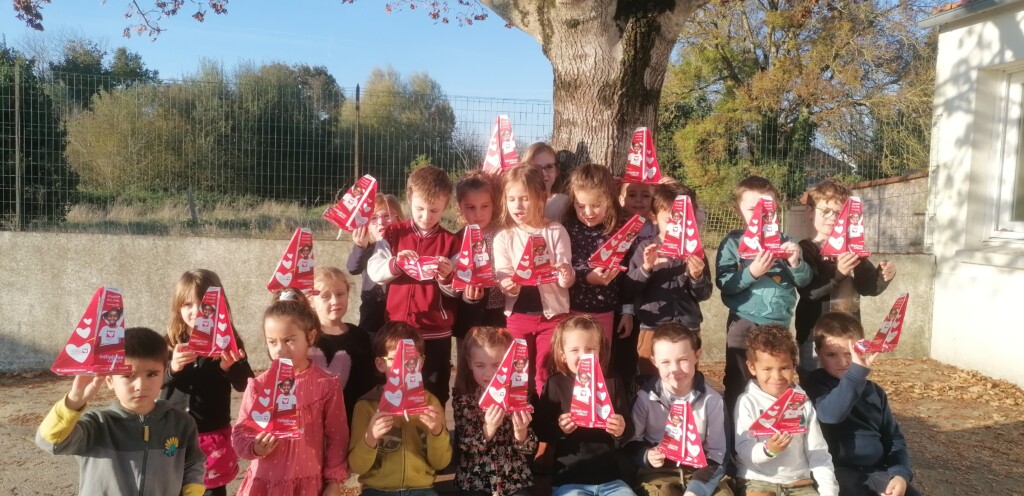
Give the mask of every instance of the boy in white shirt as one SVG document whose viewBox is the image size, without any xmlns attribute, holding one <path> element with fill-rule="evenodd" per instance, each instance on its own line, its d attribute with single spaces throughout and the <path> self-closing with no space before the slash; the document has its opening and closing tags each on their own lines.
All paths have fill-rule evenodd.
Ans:
<svg viewBox="0 0 1024 496">
<path fill-rule="evenodd" d="M 802 392 L 795 384 L 797 348 L 792 334 L 784 327 L 772 324 L 757 327 L 750 333 L 746 341 L 747 366 L 754 379 L 749 382 L 745 391 L 738 399 L 735 410 L 735 441 L 737 473 L 748 496 L 786 495 L 791 496 L 838 496 L 839 490 L 827 444 L 823 436 L 811 402 L 805 402 L 803 407 L 804 423 L 808 432 L 799 434 L 778 433 L 766 438 L 755 437 L 749 428 L 754 421 L 791 387 Z"/>
</svg>

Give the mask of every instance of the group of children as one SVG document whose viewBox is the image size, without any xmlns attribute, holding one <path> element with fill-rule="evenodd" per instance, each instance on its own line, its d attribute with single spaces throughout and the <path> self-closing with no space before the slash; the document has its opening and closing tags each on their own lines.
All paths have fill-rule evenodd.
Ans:
<svg viewBox="0 0 1024 496">
<path fill-rule="evenodd" d="M 222 283 L 211 270 L 186 271 L 175 286 L 166 336 L 141 327 L 125 330 L 126 363 L 134 367 L 131 376 L 76 377 L 68 394 L 55 405 L 38 430 L 37 444 L 51 452 L 79 455 L 83 494 L 226 494 L 225 486 L 239 474 L 238 457 L 251 460 L 238 494 L 338 495 L 350 473 L 358 474 L 363 495 L 434 495 L 434 475 L 457 458 L 457 485 L 465 495 L 530 495 L 535 470 L 550 471 L 553 494 L 604 495 L 763 495 L 913 495 L 906 446 L 881 388 L 866 379 L 875 355 L 860 354 L 852 345 L 864 336 L 857 312 L 858 296 L 880 294 L 895 274 L 895 265 L 842 256 L 833 261 L 820 257 L 820 249 L 850 191 L 834 180 L 817 185 L 808 195 L 817 237 L 797 243 L 783 237 L 784 259 L 765 253 L 743 260 L 737 249 L 742 230 L 728 234 L 718 250 L 714 280 L 707 259 L 692 256 L 682 260 L 660 255 L 676 196 L 695 194 L 677 183 L 620 184 L 605 165 L 577 166 L 565 181 L 560 176 L 553 148 L 535 143 L 521 164 L 496 177 L 470 172 L 453 185 L 445 171 L 428 165 L 415 170 L 407 181 L 408 220 L 395 196 L 378 195 L 368 224 L 355 229 L 347 273 L 363 276 L 359 325 L 344 323 L 350 287 L 346 272 L 334 267 L 316 267 L 313 291 L 280 290 L 263 315 L 263 335 L 270 358 L 292 360 L 295 380 L 287 385 L 304 434 L 298 439 L 279 439 L 244 422 L 262 399 L 240 337 L 234 334 L 240 351 L 213 358 L 195 356 L 184 345 L 199 316 L 203 292 Z M 378 411 L 385 376 L 404 340 L 414 342 L 428 402 L 422 413 L 402 417 Z M 477 405 L 514 339 L 525 339 L 533 413 Z M 710 298 L 716 284 L 728 309 L 725 394 L 710 387 L 701 371 L 701 302 Z M 461 220 L 482 230 L 484 243 L 472 256 L 493 264 L 497 287 L 452 289 L 462 238 L 439 225 L 453 194 Z M 603 370 L 613 412 L 603 430 L 577 426 L 569 412 L 582 356 L 593 353 Z M 673 403 L 690 403 L 708 466 L 696 470 L 669 460 L 659 448 Z M 809 398 L 800 414 L 807 433 L 754 437 L 747 428 L 790 387 L 805 390 Z M 588 258 L 635 214 L 645 223 L 625 258 L 627 271 L 590 267 Z M 550 263 L 556 276 L 550 284 L 522 285 L 512 276 L 529 242 L 539 236 L 547 247 L 535 254 L 539 263 Z M 735 191 L 737 210 L 748 222 L 761 195 L 778 196 L 768 180 L 750 176 Z M 402 266 L 422 256 L 440 256 L 433 281 L 409 277 Z M 118 399 L 110 408 L 81 413 L 104 380 Z M 230 425 L 230 390 L 245 391 L 235 426 Z M 450 438 L 443 411 L 451 395 L 456 428 Z M 455 386 L 450 390 L 452 335 L 458 344 Z M 787 331 L 796 309 L 797 340 Z M 797 386 L 797 365 L 807 372 Z"/>
</svg>

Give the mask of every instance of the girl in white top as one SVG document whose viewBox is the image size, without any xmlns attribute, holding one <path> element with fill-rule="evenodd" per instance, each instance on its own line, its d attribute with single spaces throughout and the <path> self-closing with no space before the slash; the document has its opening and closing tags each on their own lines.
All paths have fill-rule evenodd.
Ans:
<svg viewBox="0 0 1024 496">
<path fill-rule="evenodd" d="M 571 249 L 568 234 L 561 224 L 546 219 L 544 215 L 545 183 L 540 170 L 528 165 L 520 165 L 505 173 L 502 182 L 502 212 L 499 219 L 499 226 L 502 230 L 495 235 L 493 247 L 496 280 L 506 297 L 505 313 L 507 318 L 507 328 L 514 338 L 526 339 L 529 350 L 528 360 L 532 363 L 545 363 L 550 350 L 551 335 L 558 323 L 569 311 L 569 289 L 575 283 L 575 274 L 571 267 Z M 524 253 L 530 234 L 540 234 L 545 241 L 548 260 L 558 275 L 556 282 L 539 286 L 523 286 L 513 281 L 513 273 Z M 547 376 L 546 371 L 542 368 L 535 373 L 535 386 L 539 395 Z"/>
</svg>

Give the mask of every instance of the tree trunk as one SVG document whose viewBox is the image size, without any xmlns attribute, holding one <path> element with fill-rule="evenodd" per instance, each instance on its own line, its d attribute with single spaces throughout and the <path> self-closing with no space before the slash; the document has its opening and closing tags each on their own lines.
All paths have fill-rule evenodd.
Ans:
<svg viewBox="0 0 1024 496">
<path fill-rule="evenodd" d="M 560 162 L 570 167 L 589 162 L 607 165 L 617 174 L 622 175 L 632 134 L 636 127 L 647 127 L 657 133 L 657 110 L 668 62 L 683 24 L 704 0 L 481 0 L 507 21 L 537 39 L 554 69 L 554 115 L 552 145 L 559 151 Z"/>
</svg>

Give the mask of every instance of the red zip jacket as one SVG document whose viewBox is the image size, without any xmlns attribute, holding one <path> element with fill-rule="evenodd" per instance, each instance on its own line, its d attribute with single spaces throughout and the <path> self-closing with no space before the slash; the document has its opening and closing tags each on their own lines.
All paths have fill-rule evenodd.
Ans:
<svg viewBox="0 0 1024 496">
<path fill-rule="evenodd" d="M 387 226 L 382 240 L 376 243 L 375 250 L 367 265 L 367 272 L 371 280 L 379 284 L 387 284 L 386 311 L 388 321 L 400 321 L 408 324 L 420 331 L 424 339 L 430 340 L 450 338 L 453 325 L 457 294 L 450 289 L 450 278 L 444 286 L 433 280 L 418 281 L 407 275 L 396 263 L 395 254 L 405 250 L 411 250 L 422 256 L 438 256 L 450 259 L 456 255 L 460 247 L 459 238 L 439 225 L 427 233 L 417 228 L 412 220 Z"/>
</svg>

